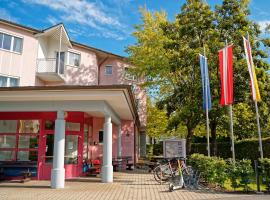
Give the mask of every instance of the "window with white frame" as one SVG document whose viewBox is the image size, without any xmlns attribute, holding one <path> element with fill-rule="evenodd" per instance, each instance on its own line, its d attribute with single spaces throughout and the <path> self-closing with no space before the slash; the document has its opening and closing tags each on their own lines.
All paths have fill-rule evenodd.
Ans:
<svg viewBox="0 0 270 200">
<path fill-rule="evenodd" d="M 81 55 L 77 53 L 72 52 L 68 52 L 68 65 L 79 67 L 80 65 Z"/>
<path fill-rule="evenodd" d="M 0 49 L 8 50 L 9 51 L 13 52 L 22 53 L 23 39 L 18 37 L 14 36 L 1 32 L 0 33 Z"/>
<path fill-rule="evenodd" d="M 4 76 L 0 75 L 0 87 L 10 87 L 19 86 L 19 78 Z"/>
<path fill-rule="evenodd" d="M 111 65 L 107 65 L 106 67 L 105 65 L 105 74 L 108 75 L 112 75 L 112 66 Z"/>
</svg>

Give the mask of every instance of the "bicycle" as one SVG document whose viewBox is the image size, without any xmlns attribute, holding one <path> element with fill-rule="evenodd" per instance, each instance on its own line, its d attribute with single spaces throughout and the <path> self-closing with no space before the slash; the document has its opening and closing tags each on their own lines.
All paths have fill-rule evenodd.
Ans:
<svg viewBox="0 0 270 200">
<path fill-rule="evenodd" d="M 158 166 L 154 168 L 153 172 L 154 174 L 154 179 L 159 183 L 167 182 L 170 179 L 174 177 L 179 174 L 178 160 L 180 163 L 180 165 L 184 179 L 184 180 L 187 179 L 189 174 L 193 173 L 193 171 L 191 167 L 190 166 L 186 166 L 184 158 L 174 158 L 170 160 L 166 159 L 163 160 L 162 163 L 158 163 Z"/>
</svg>

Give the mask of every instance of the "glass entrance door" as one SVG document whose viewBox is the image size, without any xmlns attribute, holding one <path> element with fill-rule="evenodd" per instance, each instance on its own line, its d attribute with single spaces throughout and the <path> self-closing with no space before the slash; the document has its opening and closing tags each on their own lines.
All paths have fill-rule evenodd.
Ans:
<svg viewBox="0 0 270 200">
<path fill-rule="evenodd" d="M 65 162 L 65 178 L 70 178 L 79 176 L 82 170 L 81 168 L 82 166 L 80 157 L 81 157 L 80 151 L 81 151 L 79 147 L 82 146 L 82 138 L 80 135 L 80 128 L 78 132 L 74 131 L 71 131 L 73 132 L 67 131 L 71 128 L 68 126 L 74 126 L 74 124 L 77 125 L 77 123 L 73 123 L 66 122 L 66 126 L 65 147 L 64 164 Z M 45 124 L 45 129 L 44 134 L 42 138 L 42 144 L 43 148 L 41 164 L 40 169 L 40 179 L 46 180 L 50 180 L 51 176 L 51 172 L 53 164 L 54 139 L 54 124 L 52 127 L 53 130 L 46 130 L 46 122 Z M 77 126 L 80 127 L 80 124 Z"/>
</svg>

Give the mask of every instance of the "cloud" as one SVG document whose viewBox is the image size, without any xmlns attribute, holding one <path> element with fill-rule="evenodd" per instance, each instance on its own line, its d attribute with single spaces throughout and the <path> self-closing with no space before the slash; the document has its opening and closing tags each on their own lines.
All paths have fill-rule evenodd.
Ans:
<svg viewBox="0 0 270 200">
<path fill-rule="evenodd" d="M 95 2 L 89 2 L 85 0 L 23 0 L 23 2 L 30 4 L 45 6 L 55 11 L 55 17 L 50 16 L 49 15 L 47 19 L 49 23 L 54 24 L 57 22 L 62 21 L 65 23 L 72 24 L 76 26 L 81 25 L 95 30 L 99 32 L 103 35 L 117 40 L 122 39 L 125 34 L 127 34 L 125 30 L 126 26 L 122 24 L 119 20 L 117 16 L 112 16 L 110 10 L 112 8 L 107 8 L 99 3 Z"/>
<path fill-rule="evenodd" d="M 52 25 L 54 25 L 59 23 L 59 20 L 58 20 L 54 17 L 50 15 L 49 15 L 46 20 Z"/>
<path fill-rule="evenodd" d="M 261 31 L 264 31 L 267 26 L 270 25 L 270 20 L 264 20 L 256 22 L 259 24 Z"/>
<path fill-rule="evenodd" d="M 3 8 L 0 8 L 0 18 L 4 19 L 9 21 L 18 22 L 18 19 L 12 16 L 8 11 Z"/>
</svg>

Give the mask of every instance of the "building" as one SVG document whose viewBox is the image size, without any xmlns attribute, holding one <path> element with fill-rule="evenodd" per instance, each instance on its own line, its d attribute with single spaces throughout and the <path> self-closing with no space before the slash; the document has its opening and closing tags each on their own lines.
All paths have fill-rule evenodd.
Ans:
<svg viewBox="0 0 270 200">
<path fill-rule="evenodd" d="M 73 41 L 71 41 L 63 24 L 59 24 L 44 30 L 39 30 L 27 27 L 5 20 L 0 20 L 0 168 L 5 170 L 4 174 L 21 175 L 21 171 L 17 169 L 25 164 L 34 166 L 34 178 L 40 180 L 51 179 L 52 188 L 64 188 L 64 180 L 82 175 L 83 162 L 99 158 L 102 162 L 102 182 L 113 182 L 112 158 L 130 156 L 134 165 L 140 155 L 145 155 L 146 96 L 146 91 L 137 85 L 143 81 L 138 79 L 129 73 L 130 66 L 123 57 Z"/>
</svg>

